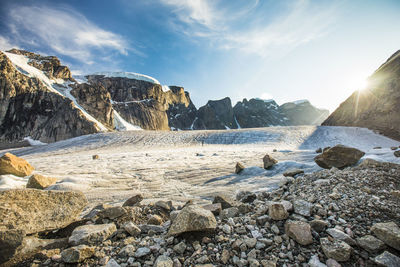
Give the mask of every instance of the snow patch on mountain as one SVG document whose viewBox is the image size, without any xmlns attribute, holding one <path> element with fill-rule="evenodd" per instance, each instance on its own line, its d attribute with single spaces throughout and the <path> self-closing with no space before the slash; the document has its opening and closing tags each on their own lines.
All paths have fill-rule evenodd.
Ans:
<svg viewBox="0 0 400 267">
<path fill-rule="evenodd" d="M 127 131 L 138 130 L 142 130 L 142 128 L 138 126 L 130 124 L 130 123 L 124 120 L 116 110 L 114 110 L 114 124 L 117 130 L 120 131 Z"/>
<path fill-rule="evenodd" d="M 150 82 L 156 84 L 160 84 L 160 82 L 156 79 L 150 76 L 142 74 L 130 72 L 96 72 L 92 74 L 89 75 L 102 75 L 106 77 L 116 77 L 132 79 L 140 80 Z"/>
<path fill-rule="evenodd" d="M 68 81 L 64 81 L 63 79 L 50 79 L 46 76 L 44 72 L 28 64 L 30 59 L 23 55 L 19 55 L 7 52 L 3 52 L 10 60 L 17 71 L 18 70 L 21 74 L 32 78 L 36 78 L 42 82 L 51 92 L 55 93 L 72 100 L 76 108 L 78 108 L 88 120 L 93 121 L 100 131 L 109 131 L 102 123 L 97 120 L 78 104 L 76 99 L 72 96 L 70 92 L 72 88 L 68 85 L 72 82 Z"/>
</svg>

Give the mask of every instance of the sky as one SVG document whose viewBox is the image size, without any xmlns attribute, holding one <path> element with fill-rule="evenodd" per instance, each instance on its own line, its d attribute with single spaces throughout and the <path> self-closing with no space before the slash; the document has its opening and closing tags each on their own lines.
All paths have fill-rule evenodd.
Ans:
<svg viewBox="0 0 400 267">
<path fill-rule="evenodd" d="M 264 0 L 116 0 L 112 1 L 90 0 L 52 0 L 0 0 L 0 50 L 7 50 L 14 47 L 46 55 L 55 55 L 76 74 L 87 74 L 100 71 L 127 71 L 146 74 L 155 78 L 163 84 L 183 86 L 190 93 L 192 100 L 198 108 L 209 101 L 231 96 L 233 105 L 244 98 L 274 99 L 278 104 L 301 99 L 309 99 L 315 106 L 332 111 L 354 91 L 364 88 L 367 79 L 387 58 L 400 49 L 400 0 L 284 0 L 280 1 Z"/>
</svg>

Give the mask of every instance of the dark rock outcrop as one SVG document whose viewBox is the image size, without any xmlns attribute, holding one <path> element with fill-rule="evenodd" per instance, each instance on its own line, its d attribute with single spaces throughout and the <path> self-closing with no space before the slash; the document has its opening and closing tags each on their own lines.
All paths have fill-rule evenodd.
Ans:
<svg viewBox="0 0 400 267">
<path fill-rule="evenodd" d="M 377 131 L 382 134 L 395 139 L 400 140 L 400 50 L 394 54 L 369 77 L 367 88 L 361 91 L 356 91 L 337 108 L 322 124 L 330 126 L 350 126 L 365 127 Z"/>
<path fill-rule="evenodd" d="M 252 128 L 259 127 L 276 126 L 278 125 L 283 126 L 288 125 L 286 120 L 279 111 L 278 108 L 279 107 L 275 101 L 271 100 L 252 99 L 248 100 L 243 98 L 243 101 L 236 104 L 233 109 L 235 117 L 238 123 L 241 128 Z"/>
<path fill-rule="evenodd" d="M 74 137 L 86 134 L 98 132 L 99 130 L 93 122 L 86 119 L 84 115 L 80 110 L 76 108 L 72 101 L 48 89 L 39 79 L 26 76 L 17 70 L 12 63 L 4 53 L 0 52 L 0 141 L 10 141 L 21 140 L 25 137 L 30 136 L 35 139 L 45 142 L 51 142 Z"/>
<path fill-rule="evenodd" d="M 110 129 L 114 129 L 114 119 L 113 108 L 111 102 L 111 97 L 109 92 L 100 84 L 88 84 L 85 83 L 81 84 L 77 84 L 73 85 L 73 89 L 71 90 L 71 94 L 75 97 L 80 105 L 90 114 Z"/>
<path fill-rule="evenodd" d="M 279 112 L 283 115 L 286 120 L 288 125 L 320 125 L 329 115 L 329 111 L 324 109 L 319 109 L 314 106 L 307 100 L 301 100 L 293 102 L 289 102 L 279 106 Z"/>
<path fill-rule="evenodd" d="M 212 100 L 208 101 L 206 105 L 199 108 L 197 117 L 198 119 L 195 123 L 197 129 L 234 129 L 238 128 L 234 118 L 234 114 L 230 98 L 226 96 L 226 98 L 219 100 L 212 101 Z"/>
</svg>

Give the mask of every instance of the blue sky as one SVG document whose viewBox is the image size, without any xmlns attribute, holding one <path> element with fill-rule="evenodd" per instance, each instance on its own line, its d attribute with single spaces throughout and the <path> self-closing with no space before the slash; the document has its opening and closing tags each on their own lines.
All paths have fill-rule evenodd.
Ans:
<svg viewBox="0 0 400 267">
<path fill-rule="evenodd" d="M 84 74 L 99 71 L 131 71 L 153 76 L 163 84 L 184 86 L 191 94 L 192 99 L 197 107 L 205 104 L 207 100 L 231 96 L 233 104 L 245 97 L 274 98 L 279 104 L 299 99 L 308 99 L 316 106 L 333 110 L 354 91 L 363 87 L 368 76 L 392 54 L 400 48 L 400 0 L 341 0 L 337 1 L 311 0 L 264 1 L 260 0 L 125 0 L 103 1 L 81 0 L 56 1 L 2 0 L 0 4 L 0 50 L 16 47 L 43 54 L 56 55 L 76 73 Z"/>
</svg>

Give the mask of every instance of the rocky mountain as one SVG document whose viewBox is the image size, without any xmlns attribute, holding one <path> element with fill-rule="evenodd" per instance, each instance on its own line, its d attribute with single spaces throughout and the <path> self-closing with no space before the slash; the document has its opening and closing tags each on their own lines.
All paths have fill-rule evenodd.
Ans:
<svg viewBox="0 0 400 267">
<path fill-rule="evenodd" d="M 320 125 L 329 115 L 329 111 L 325 109 L 319 109 L 314 106 L 307 100 L 297 100 L 299 101 L 289 102 L 284 104 L 279 107 L 279 111 L 284 114 L 287 119 L 288 125 Z"/>
<path fill-rule="evenodd" d="M 154 78 L 141 74 L 126 72 L 101 72 L 73 78 L 67 66 L 61 65 L 60 60 L 53 56 L 43 56 L 27 51 L 14 49 L 7 52 L 0 52 L 0 143 L 20 141 L 27 137 L 44 142 L 52 142 L 87 134 L 117 130 L 189 130 L 249 128 L 282 125 L 316 124 L 327 116 L 327 111 L 316 109 L 308 101 L 288 103 L 279 107 L 274 100 L 246 99 L 233 106 L 229 97 L 219 100 L 211 100 L 205 105 L 197 109 L 190 99 L 189 93 L 179 86 L 163 86 Z"/>
<path fill-rule="evenodd" d="M 369 77 L 368 82 L 368 86 L 364 90 L 355 92 L 338 107 L 322 124 L 325 125 L 355 126 L 364 127 L 377 131 L 382 134 L 395 139 L 400 140 L 400 50 L 394 54 Z"/>
</svg>

